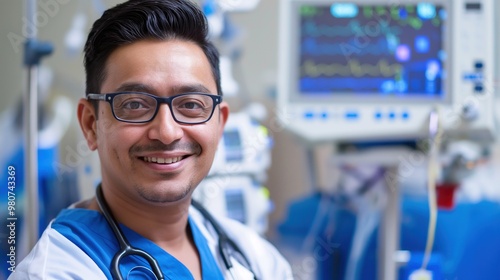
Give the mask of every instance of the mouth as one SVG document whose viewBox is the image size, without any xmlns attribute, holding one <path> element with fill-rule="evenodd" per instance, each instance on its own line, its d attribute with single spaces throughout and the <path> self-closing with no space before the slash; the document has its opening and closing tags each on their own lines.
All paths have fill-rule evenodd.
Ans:
<svg viewBox="0 0 500 280">
<path fill-rule="evenodd" d="M 166 164 L 170 164 L 178 162 L 185 158 L 186 157 L 180 156 L 178 157 L 163 158 L 161 157 L 142 157 L 142 160 L 149 163 Z"/>
</svg>

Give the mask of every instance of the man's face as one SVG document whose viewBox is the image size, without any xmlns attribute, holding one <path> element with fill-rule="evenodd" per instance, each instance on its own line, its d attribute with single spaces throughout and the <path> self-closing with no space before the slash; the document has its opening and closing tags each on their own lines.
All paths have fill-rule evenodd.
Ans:
<svg viewBox="0 0 500 280">
<path fill-rule="evenodd" d="M 179 201 L 189 195 L 209 171 L 228 115 L 227 103 L 223 103 L 216 108 L 212 117 L 207 123 L 194 125 L 179 124 L 175 122 L 167 104 L 160 105 L 156 116 L 151 122 L 143 124 L 134 124 L 122 122 L 115 119 L 108 103 L 100 102 L 95 130 L 96 130 L 95 146 L 98 150 L 101 164 L 103 183 L 110 192 L 131 199 L 160 203 Z M 108 93 L 126 91 L 136 91 L 145 92 L 162 97 L 167 97 L 192 91 L 217 94 L 216 86 L 208 60 L 201 49 L 191 42 L 177 40 L 163 41 L 152 41 L 148 40 L 121 47 L 114 51 L 108 59 L 106 69 L 107 74 L 101 89 L 101 93 Z"/>
</svg>

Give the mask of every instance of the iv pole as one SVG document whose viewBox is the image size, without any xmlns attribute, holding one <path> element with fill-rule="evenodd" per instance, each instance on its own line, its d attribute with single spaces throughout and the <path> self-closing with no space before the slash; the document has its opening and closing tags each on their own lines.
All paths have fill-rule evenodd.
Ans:
<svg viewBox="0 0 500 280">
<path fill-rule="evenodd" d="M 27 34 L 24 51 L 24 64 L 27 68 L 27 88 L 24 97 L 24 109 L 25 151 L 24 155 L 25 177 L 25 182 L 27 197 L 27 201 L 26 205 L 27 209 L 25 217 L 26 217 L 28 234 L 28 246 L 29 250 L 33 248 L 39 237 L 39 212 L 38 173 L 38 78 L 38 66 L 42 57 L 52 54 L 53 48 L 51 44 L 37 41 L 37 29 L 36 24 L 37 4 L 37 0 L 25 0 L 27 20 L 33 25 L 31 34 Z"/>
</svg>

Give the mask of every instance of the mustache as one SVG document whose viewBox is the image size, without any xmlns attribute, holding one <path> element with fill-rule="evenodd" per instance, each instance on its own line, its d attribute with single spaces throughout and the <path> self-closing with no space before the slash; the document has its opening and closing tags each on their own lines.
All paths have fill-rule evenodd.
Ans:
<svg viewBox="0 0 500 280">
<path fill-rule="evenodd" d="M 169 144 L 165 144 L 157 140 L 145 145 L 135 145 L 130 148 L 130 154 L 145 153 L 161 152 L 168 151 L 182 151 L 197 154 L 201 152 L 201 146 L 196 143 L 182 143 L 177 141 Z"/>
</svg>

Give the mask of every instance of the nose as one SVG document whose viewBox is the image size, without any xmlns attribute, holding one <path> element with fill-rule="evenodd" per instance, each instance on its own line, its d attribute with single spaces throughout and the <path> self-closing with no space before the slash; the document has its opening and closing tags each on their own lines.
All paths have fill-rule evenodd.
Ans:
<svg viewBox="0 0 500 280">
<path fill-rule="evenodd" d="M 175 121 L 168 105 L 166 104 L 161 104 L 158 110 L 157 114 L 150 124 L 150 128 L 148 132 L 149 139 L 158 140 L 165 144 L 169 144 L 183 137 L 183 130 L 180 124 Z"/>
</svg>

